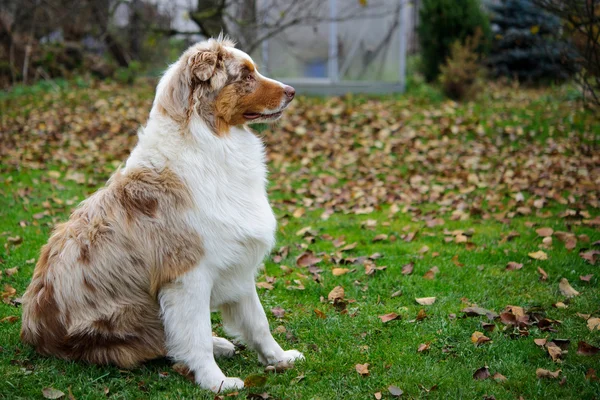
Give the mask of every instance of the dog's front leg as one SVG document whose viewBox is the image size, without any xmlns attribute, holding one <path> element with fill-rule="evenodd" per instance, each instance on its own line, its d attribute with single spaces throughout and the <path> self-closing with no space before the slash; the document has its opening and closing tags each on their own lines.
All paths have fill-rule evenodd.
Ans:
<svg viewBox="0 0 600 400">
<path fill-rule="evenodd" d="M 256 289 L 253 285 L 248 294 L 235 302 L 226 304 L 221 307 L 223 324 L 226 330 L 231 334 L 237 336 L 249 346 L 257 352 L 260 362 L 266 365 L 273 365 L 283 362 L 287 362 L 291 363 L 298 359 L 304 359 L 304 356 L 298 350 L 292 350 L 284 351 L 278 343 L 274 339 L 270 331 L 268 321 L 263 308 L 260 302 Z"/>
<path fill-rule="evenodd" d="M 169 357 L 177 361 L 183 362 L 194 373 L 196 382 L 203 388 L 217 392 L 244 387 L 243 381 L 238 378 L 225 376 L 215 361 L 213 353 L 213 341 L 210 314 L 210 299 L 212 285 L 208 276 L 204 276 L 197 269 L 183 276 L 173 283 L 166 286 L 160 291 L 160 302 L 166 335 L 166 343 Z"/>
</svg>

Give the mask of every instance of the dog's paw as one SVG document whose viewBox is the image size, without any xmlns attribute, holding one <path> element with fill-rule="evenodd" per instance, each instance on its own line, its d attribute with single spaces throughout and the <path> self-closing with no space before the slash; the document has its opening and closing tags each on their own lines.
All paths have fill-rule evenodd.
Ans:
<svg viewBox="0 0 600 400">
<path fill-rule="evenodd" d="M 227 340 L 223 338 L 217 337 L 213 337 L 213 353 L 215 358 L 219 358 L 224 357 L 228 358 L 232 357 L 235 353 L 235 348 L 234 344 Z"/>
<path fill-rule="evenodd" d="M 305 359 L 304 355 L 300 352 L 296 350 L 286 350 L 288 351 L 284 351 L 284 355 L 282 360 L 281 361 L 281 362 L 285 362 L 293 364 L 296 361 L 303 360 Z"/>
<path fill-rule="evenodd" d="M 236 377 L 226 377 L 221 379 L 214 381 L 210 384 L 200 383 L 200 386 L 205 389 L 209 389 L 215 393 L 221 393 L 232 390 L 242 389 L 244 386 L 244 382 L 240 379 Z"/>
</svg>

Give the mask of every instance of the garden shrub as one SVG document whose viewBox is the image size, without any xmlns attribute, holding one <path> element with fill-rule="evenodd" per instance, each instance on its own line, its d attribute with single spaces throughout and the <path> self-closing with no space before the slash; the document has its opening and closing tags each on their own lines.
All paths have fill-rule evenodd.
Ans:
<svg viewBox="0 0 600 400">
<path fill-rule="evenodd" d="M 491 33 L 488 17 L 484 12 L 479 0 L 423 0 L 420 12 L 420 23 L 418 30 L 421 47 L 423 67 L 423 73 L 428 81 L 433 81 L 439 76 L 440 68 L 450 54 L 451 45 L 456 41 L 463 42 L 469 36 L 473 35 L 479 27 L 482 33 L 482 40 L 476 51 L 483 54 L 488 50 Z"/>
</svg>

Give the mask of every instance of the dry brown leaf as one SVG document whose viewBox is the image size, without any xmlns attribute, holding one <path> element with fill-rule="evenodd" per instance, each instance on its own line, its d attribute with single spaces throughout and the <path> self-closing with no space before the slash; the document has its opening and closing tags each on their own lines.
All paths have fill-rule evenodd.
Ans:
<svg viewBox="0 0 600 400">
<path fill-rule="evenodd" d="M 271 311 L 275 317 L 279 318 L 283 318 L 285 314 L 285 310 L 282 307 L 278 306 L 273 308 L 272 307 Z"/>
<path fill-rule="evenodd" d="M 458 255 L 454 255 L 452 258 L 452 262 L 453 262 L 455 266 L 459 267 L 463 267 L 465 265 L 462 263 L 460 263 L 458 259 L 459 257 Z"/>
<path fill-rule="evenodd" d="M 14 323 L 18 321 L 19 319 L 19 317 L 17 316 L 8 316 L 0 319 L 0 323 L 8 322 L 9 323 Z"/>
<path fill-rule="evenodd" d="M 491 339 L 483 334 L 482 332 L 476 331 L 472 334 L 471 339 L 472 343 L 476 345 L 476 346 L 487 342 L 491 341 Z"/>
<path fill-rule="evenodd" d="M 545 369 L 539 368 L 536 370 L 536 374 L 537 378 L 546 378 L 555 379 L 559 377 L 561 370 L 562 369 L 559 369 L 553 372 Z"/>
<path fill-rule="evenodd" d="M 600 332 L 600 318 L 594 318 L 589 318 L 587 321 L 587 326 L 590 331 L 597 330 L 599 330 Z"/>
<path fill-rule="evenodd" d="M 580 293 L 573 288 L 569 283 L 569 282 L 566 278 L 562 278 L 560 281 L 559 286 L 560 291 L 562 295 L 568 298 L 570 298 L 579 295 Z"/>
<path fill-rule="evenodd" d="M 554 232 L 555 231 L 551 228 L 547 227 L 543 227 L 543 228 L 536 229 L 536 233 L 541 237 L 551 237 Z"/>
<path fill-rule="evenodd" d="M 473 375 L 473 379 L 478 380 L 484 380 L 490 377 L 490 373 L 488 367 L 486 366 L 484 366 L 475 371 Z"/>
<path fill-rule="evenodd" d="M 593 274 L 590 274 L 582 276 L 579 277 L 581 281 L 588 282 L 590 282 L 593 276 Z"/>
<path fill-rule="evenodd" d="M 18 267 L 12 267 L 14 268 L 9 268 L 4 270 L 4 273 L 9 277 L 17 273 L 18 271 Z"/>
<path fill-rule="evenodd" d="M 562 349 L 553 342 L 549 342 L 546 344 L 546 348 L 548 353 L 552 359 L 555 362 L 561 359 L 563 354 Z"/>
<path fill-rule="evenodd" d="M 317 264 L 317 263 L 321 262 L 322 258 L 317 257 L 311 252 L 307 251 L 297 257 L 296 262 L 299 267 L 306 267 Z"/>
<path fill-rule="evenodd" d="M 271 284 L 267 282 L 256 282 L 256 287 L 268 290 L 273 290 L 274 288 L 275 287 Z"/>
<path fill-rule="evenodd" d="M 507 265 L 505 269 L 510 271 L 514 270 L 518 270 L 523 268 L 523 264 L 512 261 L 510 262 L 508 262 Z"/>
<path fill-rule="evenodd" d="M 392 312 L 384 315 L 379 316 L 379 317 L 382 321 L 384 323 L 394 320 L 399 319 L 400 316 L 397 314 Z"/>
<path fill-rule="evenodd" d="M 539 251 L 528 253 L 528 256 L 536 260 L 547 260 L 548 258 L 547 254 L 544 251 L 540 250 Z"/>
<path fill-rule="evenodd" d="M 343 299 L 345 294 L 344 292 L 344 288 L 341 286 L 336 286 L 336 287 L 332 289 L 330 293 L 328 295 L 328 300 L 331 301 L 338 301 Z"/>
<path fill-rule="evenodd" d="M 497 382 L 506 382 L 507 380 L 507 378 L 503 375 L 497 372 L 492 375 L 492 379 L 496 381 Z"/>
<path fill-rule="evenodd" d="M 436 299 L 436 297 L 425 297 L 423 298 L 415 298 L 415 300 L 418 304 L 423 305 L 431 305 L 435 303 Z"/>
<path fill-rule="evenodd" d="M 599 353 L 600 352 L 600 348 L 594 346 L 587 343 L 583 341 L 579 341 L 578 343 L 577 354 L 585 356 L 593 356 Z"/>
<path fill-rule="evenodd" d="M 436 266 L 434 266 L 426 272 L 423 276 L 424 279 L 433 280 L 438 272 L 439 272 L 439 268 Z"/>
<path fill-rule="evenodd" d="M 420 344 L 417 350 L 417 352 L 424 352 L 429 350 L 430 348 L 430 343 L 423 343 L 425 344 Z"/>
<path fill-rule="evenodd" d="M 539 346 L 544 347 L 546 345 L 547 341 L 547 339 L 545 338 L 536 338 L 535 340 L 534 338 L 534 343 Z"/>
<path fill-rule="evenodd" d="M 59 399 L 65 396 L 65 393 L 57 389 L 49 387 L 45 387 L 47 388 L 42 389 L 42 394 L 45 399 Z"/>
<path fill-rule="evenodd" d="M 408 275 L 412 273 L 414 268 L 414 262 L 413 264 L 412 262 L 407 264 L 402 267 L 402 274 L 404 275 Z"/>
<path fill-rule="evenodd" d="M 355 367 L 356 371 L 362 376 L 368 376 L 370 373 L 368 367 L 371 365 L 368 363 L 364 363 L 366 364 L 356 364 Z"/>
<path fill-rule="evenodd" d="M 345 274 L 349 272 L 349 269 L 345 268 L 333 268 L 332 270 L 332 274 L 335 276 L 340 276 Z"/>
<path fill-rule="evenodd" d="M 430 249 L 427 245 L 425 245 L 421 247 L 418 251 L 419 254 L 423 254 L 427 253 Z"/>
<path fill-rule="evenodd" d="M 537 267 L 537 270 L 540 275 L 540 278 L 538 278 L 542 281 L 546 281 L 548 279 L 548 275 L 545 270 L 540 267 Z"/>
<path fill-rule="evenodd" d="M 386 234 L 377 234 L 372 240 L 372 242 L 377 242 L 386 240 L 388 237 L 388 235 Z"/>
<path fill-rule="evenodd" d="M 325 319 L 327 317 L 325 313 L 324 312 L 320 310 L 315 308 L 314 310 L 313 310 L 317 317 L 323 319 Z"/>
<path fill-rule="evenodd" d="M 398 397 L 402 396 L 403 392 L 401 389 L 396 386 L 392 385 L 391 384 L 388 388 L 388 390 L 392 396 L 393 397 Z"/>
</svg>

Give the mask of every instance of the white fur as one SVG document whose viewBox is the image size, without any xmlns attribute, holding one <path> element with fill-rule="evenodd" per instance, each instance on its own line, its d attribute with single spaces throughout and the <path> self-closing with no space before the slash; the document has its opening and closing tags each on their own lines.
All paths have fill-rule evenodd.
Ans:
<svg viewBox="0 0 600 400">
<path fill-rule="evenodd" d="M 240 379 L 226 377 L 216 363 L 213 354 L 231 356 L 234 351 L 233 345 L 224 339 L 212 338 L 210 311 L 221 310 L 225 329 L 257 351 L 261 362 L 271 364 L 303 358 L 302 354 L 294 350 L 285 352 L 272 337 L 266 316 L 257 295 L 254 278 L 263 259 L 273 246 L 276 221 L 268 201 L 265 188 L 266 178 L 265 154 L 262 141 L 244 127 L 231 127 L 228 135 L 216 136 L 198 115 L 194 114 L 189 122 L 187 134 L 183 134 L 179 125 L 157 110 L 155 103 L 146 127 L 140 132 L 139 142 L 126 163 L 125 171 L 136 167 L 169 168 L 181 178 L 192 192 L 196 207 L 188 212 L 187 219 L 203 239 L 204 257 L 195 268 L 161 290 L 159 297 L 167 339 L 167 346 L 170 357 L 187 365 L 195 374 L 195 379 L 201 387 L 215 391 L 244 387 Z M 166 73 L 157 87 L 157 98 L 176 69 L 173 65 Z"/>
</svg>

